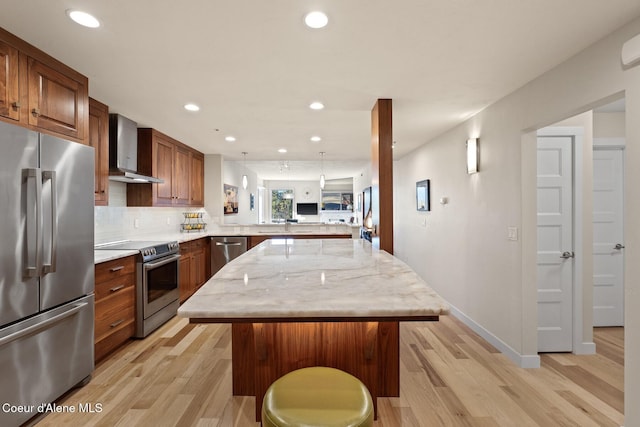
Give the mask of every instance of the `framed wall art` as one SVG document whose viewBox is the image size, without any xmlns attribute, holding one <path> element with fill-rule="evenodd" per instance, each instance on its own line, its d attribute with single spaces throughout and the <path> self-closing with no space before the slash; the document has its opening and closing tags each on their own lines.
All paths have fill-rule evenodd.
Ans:
<svg viewBox="0 0 640 427">
<path fill-rule="evenodd" d="M 224 215 L 233 214 L 238 214 L 238 187 L 226 184 L 224 184 Z"/>
<path fill-rule="evenodd" d="M 426 179 L 428 180 L 423 180 L 416 183 L 416 195 L 417 211 L 430 211 L 430 180 Z"/>
</svg>

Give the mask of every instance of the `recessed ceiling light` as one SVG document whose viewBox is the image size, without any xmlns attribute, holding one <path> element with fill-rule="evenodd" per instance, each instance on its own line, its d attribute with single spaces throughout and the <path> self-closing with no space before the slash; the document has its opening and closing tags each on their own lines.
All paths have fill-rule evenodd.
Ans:
<svg viewBox="0 0 640 427">
<path fill-rule="evenodd" d="M 75 22 L 80 25 L 90 28 L 97 28 L 101 25 L 97 18 L 85 12 L 80 11 L 76 10 L 67 10 L 67 15 Z"/>
<path fill-rule="evenodd" d="M 321 110 L 324 108 L 324 104 L 320 102 L 316 101 L 310 104 L 309 107 L 310 108 L 314 110 Z"/>
<path fill-rule="evenodd" d="M 235 142 L 236 140 L 236 138 L 232 136 L 226 136 L 225 139 L 225 141 L 230 142 Z"/>
<path fill-rule="evenodd" d="M 282 148 L 278 149 L 278 152 L 281 153 L 286 153 L 287 151 L 287 149 L 285 148 Z"/>
<path fill-rule="evenodd" d="M 319 142 L 323 139 L 321 137 L 317 136 L 313 136 L 309 139 L 313 142 Z"/>
<path fill-rule="evenodd" d="M 200 107 L 197 105 L 192 103 L 188 103 L 184 105 L 184 107 L 187 111 L 196 112 L 200 110 Z"/>
<path fill-rule="evenodd" d="M 322 12 L 318 11 L 314 11 L 307 14 L 304 19 L 306 25 L 311 28 L 316 29 L 322 28 L 326 26 L 328 22 L 328 18 L 326 14 Z"/>
</svg>

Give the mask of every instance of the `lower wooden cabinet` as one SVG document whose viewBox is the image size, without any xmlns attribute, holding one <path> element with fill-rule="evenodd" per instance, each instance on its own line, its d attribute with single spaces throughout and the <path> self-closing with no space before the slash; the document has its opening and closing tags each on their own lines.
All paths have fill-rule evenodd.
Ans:
<svg viewBox="0 0 640 427">
<path fill-rule="evenodd" d="M 133 336 L 135 332 L 135 273 L 136 265 L 134 256 L 127 257 L 95 265 L 95 324 L 94 328 L 95 352 L 95 362 L 99 361 Z"/>
<path fill-rule="evenodd" d="M 207 281 L 210 275 L 209 258 L 209 238 L 198 239 L 180 244 L 181 257 L 179 262 L 180 274 L 179 286 L 181 303 L 187 299 L 201 286 Z"/>
</svg>

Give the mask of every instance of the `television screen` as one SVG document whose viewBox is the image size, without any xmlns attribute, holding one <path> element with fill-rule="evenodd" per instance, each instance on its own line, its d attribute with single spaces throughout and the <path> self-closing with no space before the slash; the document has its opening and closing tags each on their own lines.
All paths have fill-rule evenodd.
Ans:
<svg viewBox="0 0 640 427">
<path fill-rule="evenodd" d="M 318 215 L 318 204 L 316 203 L 297 203 L 297 208 L 296 206 L 297 214 L 300 215 Z"/>
</svg>

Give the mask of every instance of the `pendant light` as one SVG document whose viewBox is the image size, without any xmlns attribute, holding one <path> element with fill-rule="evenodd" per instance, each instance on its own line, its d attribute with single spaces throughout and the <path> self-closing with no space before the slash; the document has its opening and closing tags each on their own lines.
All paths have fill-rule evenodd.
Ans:
<svg viewBox="0 0 640 427">
<path fill-rule="evenodd" d="M 244 158 L 244 162 L 243 169 L 244 167 L 242 178 L 242 187 L 243 189 L 247 189 L 248 185 L 248 178 L 246 172 L 246 155 L 249 153 L 245 152 L 242 152 Z"/>
<path fill-rule="evenodd" d="M 325 176 L 323 170 L 323 161 L 325 152 L 320 152 L 321 158 L 321 167 L 320 184 L 320 188 L 323 189 L 324 189 L 325 185 Z"/>
</svg>

